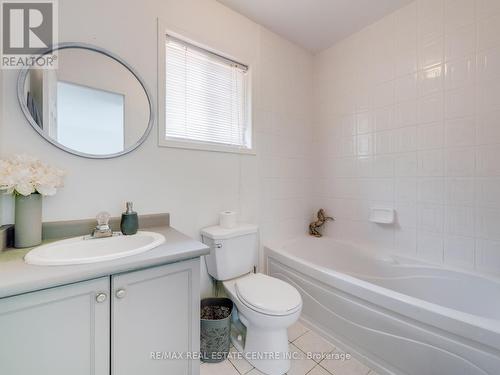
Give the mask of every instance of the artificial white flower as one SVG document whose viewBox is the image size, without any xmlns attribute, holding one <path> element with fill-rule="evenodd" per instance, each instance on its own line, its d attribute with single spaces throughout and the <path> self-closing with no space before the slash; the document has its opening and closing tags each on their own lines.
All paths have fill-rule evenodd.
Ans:
<svg viewBox="0 0 500 375">
<path fill-rule="evenodd" d="M 24 196 L 28 196 L 34 193 L 38 193 L 45 196 L 50 196 L 56 194 L 58 188 L 63 187 L 63 179 L 65 172 L 59 169 L 51 167 L 37 159 L 28 155 L 16 155 L 8 159 L 0 160 L 0 192 L 7 194 L 19 194 Z"/>
<path fill-rule="evenodd" d="M 16 184 L 15 189 L 16 192 L 24 196 L 27 196 L 35 192 L 35 189 L 33 185 L 30 181 L 24 180 L 26 181 L 20 181 L 20 182 Z"/>
</svg>

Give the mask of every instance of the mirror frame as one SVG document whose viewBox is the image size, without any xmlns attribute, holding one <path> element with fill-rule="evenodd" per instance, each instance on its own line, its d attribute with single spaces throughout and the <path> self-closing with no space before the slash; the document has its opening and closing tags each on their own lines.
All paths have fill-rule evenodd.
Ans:
<svg viewBox="0 0 500 375">
<path fill-rule="evenodd" d="M 36 123 L 32 117 L 26 103 L 24 90 L 27 77 L 30 70 L 29 66 L 23 67 L 19 74 L 17 84 L 17 93 L 19 104 L 24 115 L 33 129 L 48 142 L 60 149 L 68 153 L 81 157 L 93 159 L 109 159 L 118 157 L 132 152 L 145 142 L 152 130 L 155 120 L 155 112 L 154 105 L 150 91 L 142 78 L 129 64 L 116 54 L 104 49 L 90 44 L 73 42 L 61 43 L 43 51 L 37 56 L 42 56 L 58 50 L 69 49 L 74 49 L 74 48 L 87 50 L 102 54 L 116 61 L 126 68 L 138 81 L 142 87 L 147 97 L 149 108 L 149 118 L 148 125 L 144 133 L 136 143 L 121 152 L 111 154 L 99 155 L 85 153 L 74 150 L 63 145 L 52 139 L 45 134 Z"/>
</svg>

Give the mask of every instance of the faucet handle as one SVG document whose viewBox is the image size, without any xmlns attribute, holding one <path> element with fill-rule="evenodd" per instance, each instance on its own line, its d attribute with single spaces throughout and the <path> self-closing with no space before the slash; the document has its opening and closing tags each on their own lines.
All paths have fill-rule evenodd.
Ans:
<svg viewBox="0 0 500 375">
<path fill-rule="evenodd" d="M 111 215 L 107 212 L 103 211 L 103 212 L 98 213 L 96 217 L 98 225 L 99 226 L 108 226 Z"/>
<path fill-rule="evenodd" d="M 91 233 L 90 238 L 100 238 L 109 237 L 113 236 L 113 232 L 110 226 L 109 225 L 109 221 L 111 217 L 111 215 L 107 212 L 100 212 L 96 217 L 97 222 L 97 226 L 93 229 Z"/>
</svg>

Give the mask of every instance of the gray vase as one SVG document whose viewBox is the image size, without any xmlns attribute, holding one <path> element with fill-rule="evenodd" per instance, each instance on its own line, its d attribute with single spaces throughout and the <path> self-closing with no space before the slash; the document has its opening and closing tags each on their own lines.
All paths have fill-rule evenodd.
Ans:
<svg viewBox="0 0 500 375">
<path fill-rule="evenodd" d="M 15 248 L 25 248 L 40 245 L 42 241 L 42 195 L 35 193 L 28 196 L 16 195 L 15 200 Z"/>
</svg>

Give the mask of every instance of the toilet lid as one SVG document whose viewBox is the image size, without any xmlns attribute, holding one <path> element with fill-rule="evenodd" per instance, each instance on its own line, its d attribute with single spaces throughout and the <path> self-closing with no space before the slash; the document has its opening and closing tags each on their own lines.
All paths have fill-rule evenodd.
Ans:
<svg viewBox="0 0 500 375">
<path fill-rule="evenodd" d="M 254 310 L 270 315 L 285 315 L 290 314 L 296 311 L 301 307 L 302 301 L 301 297 L 297 290 L 289 284 L 281 280 L 262 274 L 254 274 L 237 281 L 235 286 L 236 292 L 241 301 Z"/>
</svg>

